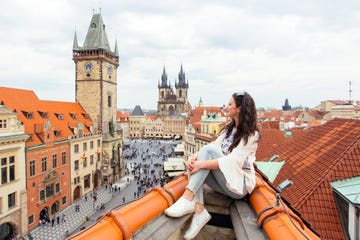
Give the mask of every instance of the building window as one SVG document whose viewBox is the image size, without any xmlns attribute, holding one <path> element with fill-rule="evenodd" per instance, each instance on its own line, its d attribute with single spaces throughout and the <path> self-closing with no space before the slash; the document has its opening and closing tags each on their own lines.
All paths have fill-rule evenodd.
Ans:
<svg viewBox="0 0 360 240">
<path fill-rule="evenodd" d="M 13 207 L 15 207 L 15 201 L 16 203 L 15 199 L 16 201 L 15 196 L 16 198 L 15 192 L 14 192 L 8 195 L 8 207 L 9 209 Z"/>
<path fill-rule="evenodd" d="M 84 157 L 83 160 L 83 166 L 84 168 L 87 167 L 87 157 Z"/>
<path fill-rule="evenodd" d="M 59 113 L 55 113 L 56 116 L 58 120 L 64 120 L 64 115 Z"/>
<path fill-rule="evenodd" d="M 85 176 L 84 177 L 84 188 L 90 188 L 90 174 Z"/>
<path fill-rule="evenodd" d="M 15 158 L 14 156 L 10 156 L 9 159 L 5 157 L 1 158 L 1 184 L 4 184 L 15 180 Z"/>
<path fill-rule="evenodd" d="M 0 129 L 4 129 L 7 128 L 7 120 L 5 119 L 0 119 Z"/>
<path fill-rule="evenodd" d="M 111 107 L 112 105 L 112 101 L 111 96 L 108 96 L 108 107 Z"/>
<path fill-rule="evenodd" d="M 97 141 L 97 145 L 99 148 L 101 144 L 101 140 L 99 138 Z"/>
<path fill-rule="evenodd" d="M 28 224 L 29 224 L 33 223 L 34 219 L 34 216 L 32 215 L 28 217 Z"/>
<path fill-rule="evenodd" d="M 75 171 L 79 170 L 79 160 L 76 160 L 74 163 L 74 169 Z"/>
<path fill-rule="evenodd" d="M 57 166 L 57 154 L 53 154 L 52 157 L 53 168 L 56 168 Z"/>
<path fill-rule="evenodd" d="M 43 157 L 42 160 L 42 172 L 48 171 L 47 170 L 47 157 Z"/>
<path fill-rule="evenodd" d="M 74 146 L 74 153 L 78 153 L 79 151 L 79 146 L 80 145 L 76 144 Z"/>
<path fill-rule="evenodd" d="M 46 187 L 46 198 L 48 198 L 54 195 L 54 185 L 52 184 L 48 185 Z"/>
<path fill-rule="evenodd" d="M 75 114 L 70 113 L 71 118 L 75 120 L 77 119 L 77 115 Z"/>
<path fill-rule="evenodd" d="M 10 165 L 9 168 L 9 180 L 10 182 L 15 180 L 15 165 Z"/>
<path fill-rule="evenodd" d="M 7 183 L 8 179 L 7 181 L 7 158 L 1 158 L 1 184 L 3 184 Z"/>
<path fill-rule="evenodd" d="M 86 151 L 87 149 L 87 143 L 85 141 L 83 144 L 83 151 Z"/>
<path fill-rule="evenodd" d="M 66 204 L 66 197 L 65 195 L 62 199 L 62 203 L 63 205 Z"/>
<path fill-rule="evenodd" d="M 45 198 L 45 191 L 43 190 L 40 191 L 40 197 L 39 195 L 40 201 L 43 201 Z"/>
<path fill-rule="evenodd" d="M 94 155 L 90 155 L 90 165 L 93 165 L 94 161 Z"/>
<path fill-rule="evenodd" d="M 74 185 L 78 184 L 80 181 L 80 177 L 76 177 L 75 179 L 74 177 Z"/>
<path fill-rule="evenodd" d="M 66 163 L 66 152 L 62 152 L 62 165 L 65 165 Z"/>
<path fill-rule="evenodd" d="M 90 149 L 93 149 L 94 147 L 94 142 L 92 141 L 90 141 Z"/>
<path fill-rule="evenodd" d="M 56 183 L 55 188 L 55 192 L 58 193 L 60 192 L 60 184 L 58 183 Z"/>
<path fill-rule="evenodd" d="M 34 176 L 35 174 L 35 160 L 31 160 L 30 163 L 30 170 L 29 173 L 30 171 L 30 176 Z"/>
</svg>

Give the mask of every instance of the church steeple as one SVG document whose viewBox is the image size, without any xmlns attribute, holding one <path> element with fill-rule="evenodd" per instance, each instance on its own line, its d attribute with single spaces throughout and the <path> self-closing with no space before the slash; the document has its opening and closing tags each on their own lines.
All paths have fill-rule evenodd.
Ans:
<svg viewBox="0 0 360 240">
<path fill-rule="evenodd" d="M 183 70 L 183 65 L 181 64 L 180 72 L 178 74 L 178 81 L 175 86 L 177 88 L 188 88 L 188 84 L 185 78 L 185 72 Z"/>
<path fill-rule="evenodd" d="M 167 81 L 168 83 L 167 76 L 165 69 L 165 67 L 164 65 L 163 72 L 161 78 L 161 82 L 160 87 L 166 87 L 168 86 Z"/>
<path fill-rule="evenodd" d="M 185 79 L 185 73 L 184 73 L 182 64 L 181 63 L 181 68 L 179 73 L 178 76 L 178 81 L 179 79 L 178 83 L 179 85 L 183 85 L 186 84 Z"/>
</svg>

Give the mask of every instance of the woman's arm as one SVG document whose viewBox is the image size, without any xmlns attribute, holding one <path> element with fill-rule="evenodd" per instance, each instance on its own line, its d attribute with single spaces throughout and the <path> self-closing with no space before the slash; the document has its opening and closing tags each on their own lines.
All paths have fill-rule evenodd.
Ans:
<svg viewBox="0 0 360 240">
<path fill-rule="evenodd" d="M 201 169 L 219 169 L 218 159 L 211 159 L 213 160 L 199 161 L 190 161 L 188 164 L 188 168 L 190 172 L 190 174 L 194 174 L 195 173 Z"/>
</svg>

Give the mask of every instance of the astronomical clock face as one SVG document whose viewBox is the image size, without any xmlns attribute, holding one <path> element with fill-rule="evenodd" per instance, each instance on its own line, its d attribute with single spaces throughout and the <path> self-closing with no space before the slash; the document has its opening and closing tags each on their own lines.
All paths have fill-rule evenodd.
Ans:
<svg viewBox="0 0 360 240">
<path fill-rule="evenodd" d="M 86 62 L 84 65 L 84 70 L 85 68 L 86 73 L 90 73 L 92 71 L 93 67 L 91 63 L 90 62 Z"/>
<path fill-rule="evenodd" d="M 111 75 L 113 71 L 113 67 L 110 65 L 108 65 L 107 71 L 109 75 Z"/>
</svg>

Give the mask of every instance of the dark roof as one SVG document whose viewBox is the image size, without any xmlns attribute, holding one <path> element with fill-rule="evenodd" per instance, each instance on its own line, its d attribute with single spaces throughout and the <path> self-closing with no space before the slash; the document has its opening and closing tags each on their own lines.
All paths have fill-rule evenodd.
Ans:
<svg viewBox="0 0 360 240">
<path fill-rule="evenodd" d="M 144 116 L 144 114 L 140 106 L 138 105 L 136 105 L 132 113 L 131 112 L 131 116 Z"/>
</svg>

